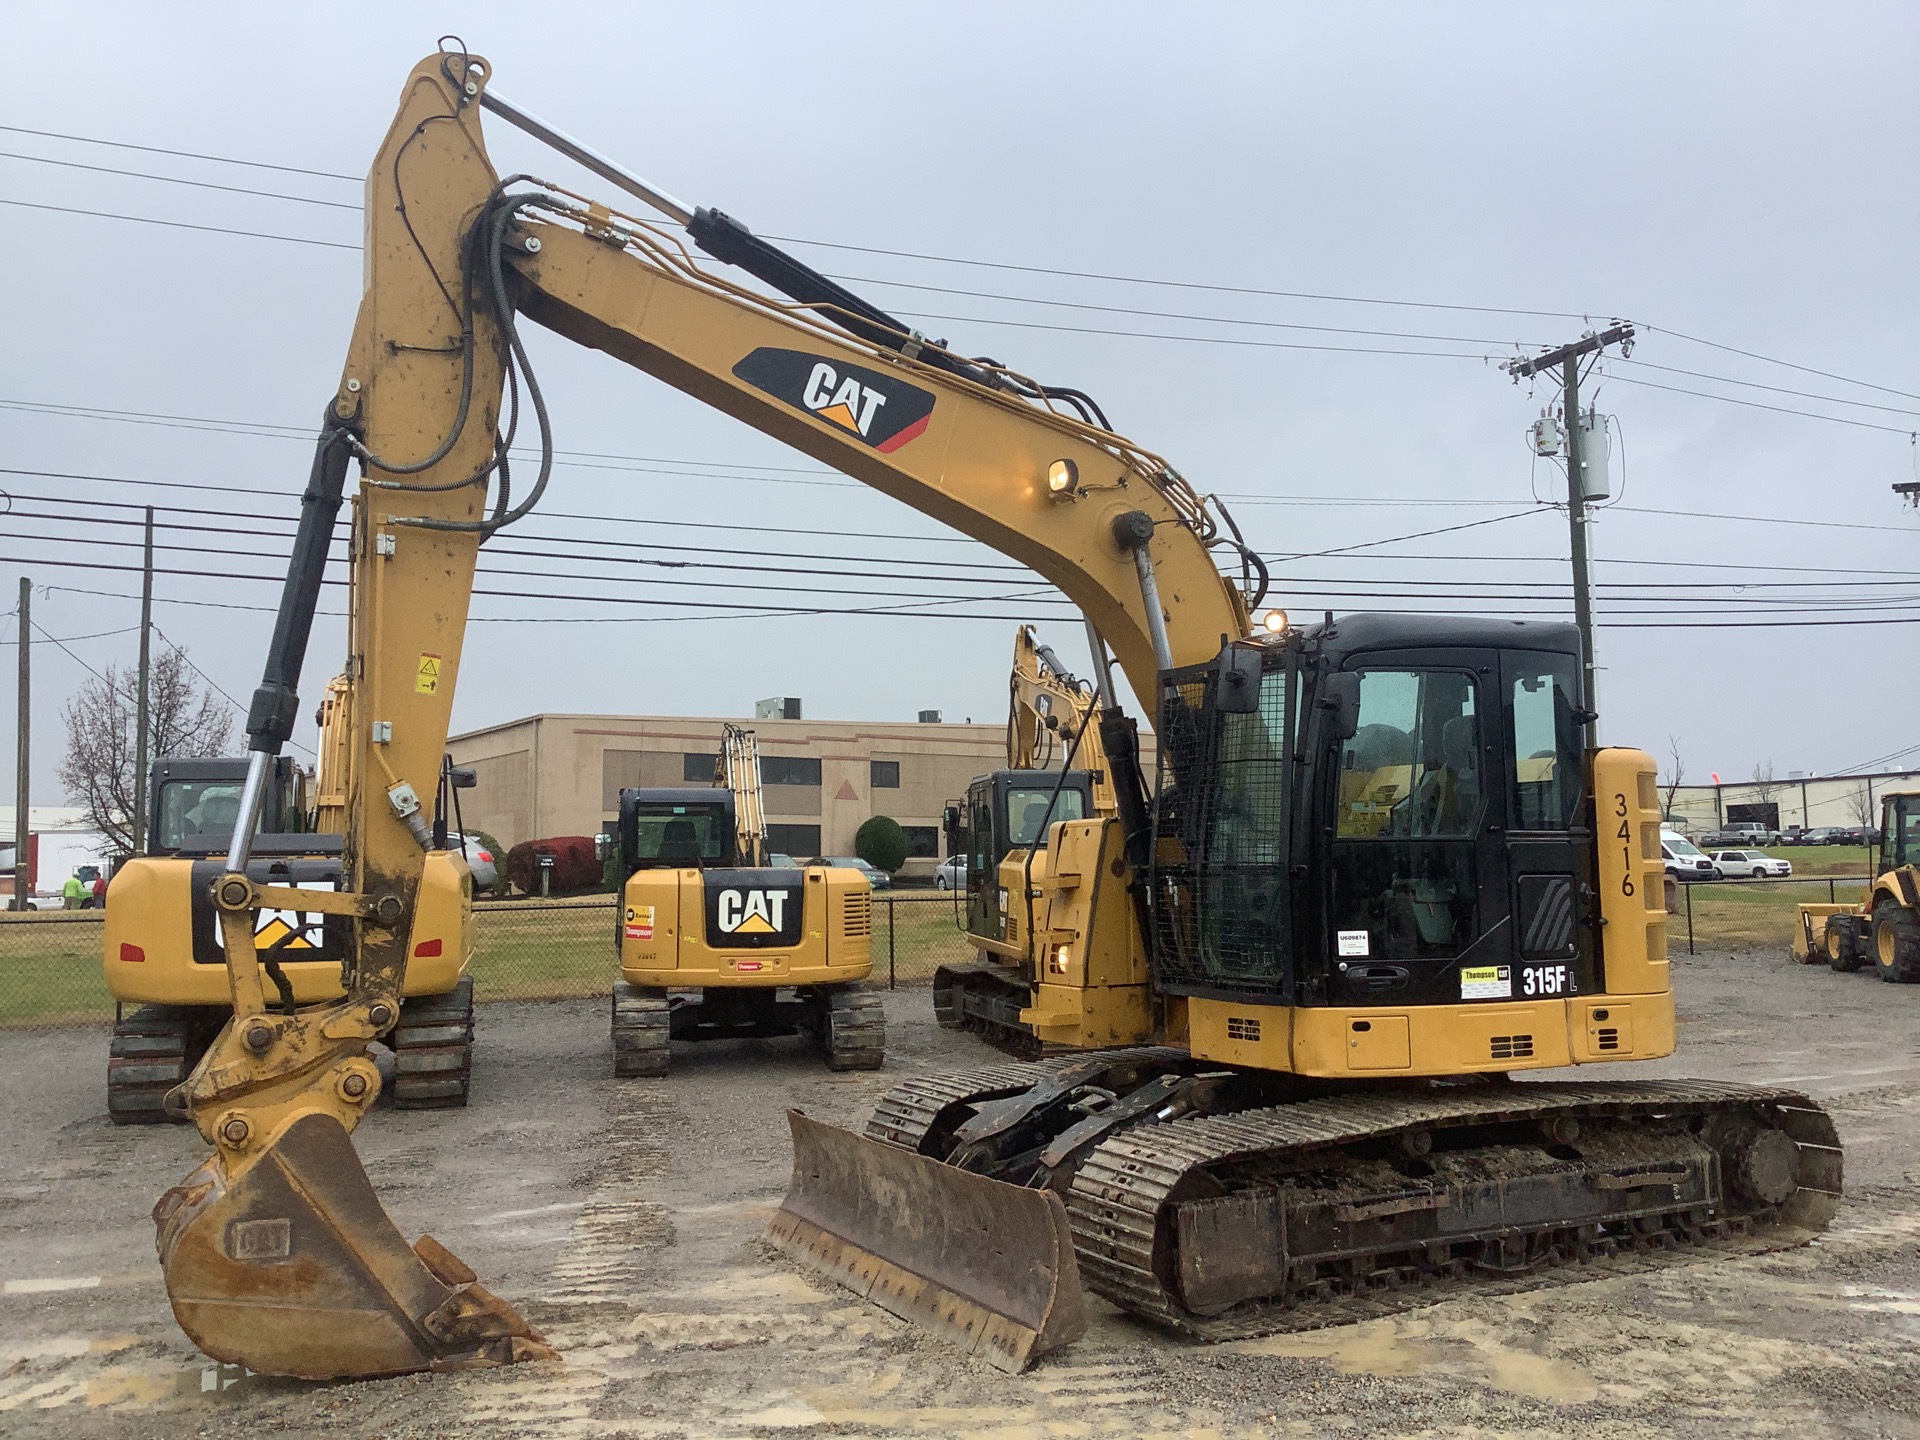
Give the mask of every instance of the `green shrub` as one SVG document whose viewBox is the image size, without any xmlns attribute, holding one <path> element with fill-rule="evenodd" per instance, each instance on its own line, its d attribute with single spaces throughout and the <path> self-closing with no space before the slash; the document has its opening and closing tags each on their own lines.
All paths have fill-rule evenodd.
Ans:
<svg viewBox="0 0 1920 1440">
<path fill-rule="evenodd" d="M 901 826 L 889 816 L 875 815 L 861 825 L 855 835 L 854 848 L 857 856 L 877 869 L 890 875 L 901 867 L 907 857 L 907 840 Z"/>
</svg>

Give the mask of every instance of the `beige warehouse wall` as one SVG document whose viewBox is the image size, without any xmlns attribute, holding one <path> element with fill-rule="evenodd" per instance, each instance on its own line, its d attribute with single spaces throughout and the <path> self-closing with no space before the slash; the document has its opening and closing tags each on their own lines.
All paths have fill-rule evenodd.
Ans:
<svg viewBox="0 0 1920 1440">
<path fill-rule="evenodd" d="M 545 714 L 449 739 L 455 762 L 480 770 L 479 785 L 462 796 L 471 824 L 485 814 L 488 828 L 505 844 L 549 835 L 591 834 L 616 817 L 618 790 L 628 786 L 684 785 L 684 755 L 717 753 L 725 721 L 714 717 L 634 717 Z M 770 784 L 765 787 L 769 823 L 819 825 L 822 853 L 850 853 L 858 826 L 875 813 L 888 815 L 905 825 L 939 828 L 944 804 L 960 798 L 972 777 L 1004 765 L 1004 730 L 1000 724 L 899 724 L 769 719 L 750 722 L 764 757 L 817 759 L 821 785 Z M 878 758 L 900 765 L 900 787 L 874 789 L 870 763 Z M 907 873 L 928 872 L 937 860 L 910 861 Z"/>
</svg>

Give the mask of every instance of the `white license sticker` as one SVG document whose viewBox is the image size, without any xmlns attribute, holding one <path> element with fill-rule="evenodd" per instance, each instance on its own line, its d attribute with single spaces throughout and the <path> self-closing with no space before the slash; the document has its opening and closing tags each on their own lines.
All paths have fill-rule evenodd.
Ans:
<svg viewBox="0 0 1920 1440">
<path fill-rule="evenodd" d="M 1368 930 L 1342 930 L 1337 932 L 1337 954 L 1342 957 L 1370 957 L 1370 939 Z"/>
<path fill-rule="evenodd" d="M 1461 998 L 1466 1000 L 1481 999 L 1510 998 L 1512 994 L 1511 970 L 1508 966 L 1463 968 L 1460 973 L 1461 981 Z"/>
</svg>

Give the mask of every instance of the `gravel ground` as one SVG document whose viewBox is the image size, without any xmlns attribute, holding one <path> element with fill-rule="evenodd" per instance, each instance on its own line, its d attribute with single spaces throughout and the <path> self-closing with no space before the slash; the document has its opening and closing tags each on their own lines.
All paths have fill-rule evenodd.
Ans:
<svg viewBox="0 0 1920 1440">
<path fill-rule="evenodd" d="M 433 1231 L 561 1348 L 563 1363 L 332 1386 L 270 1380 L 207 1364 L 173 1326 L 153 1252 L 148 1207 L 201 1156 L 198 1138 L 183 1129 L 114 1130 L 103 1113 L 104 1036 L 94 1031 L 0 1034 L 0 1069 L 10 1101 L 0 1119 L 0 1435 L 171 1436 L 761 1437 L 810 1434 L 935 1437 L 1360 1436 L 1920 1436 L 1920 990 L 1725 953 L 1675 962 L 1685 1035 L 1680 1055 L 1634 1072 L 1798 1084 L 1830 1104 L 1847 1148 L 1847 1197 L 1832 1232 L 1810 1248 L 1765 1257 L 1702 1260 L 1509 1295 L 1476 1294 L 1376 1322 L 1213 1347 L 1188 1345 L 1135 1325 L 1094 1299 L 1091 1333 L 1021 1378 L 1006 1378 L 769 1255 L 759 1237 L 786 1187 L 785 1106 L 853 1124 L 898 1074 L 982 1063 L 991 1053 L 933 1026 L 925 990 L 889 995 L 890 1064 L 880 1075 L 834 1076 L 792 1041 L 676 1046 L 669 1080 L 613 1082 L 600 1002 L 485 1006 L 472 1108 L 438 1115 L 376 1113 L 357 1135 L 370 1174 L 403 1232 Z"/>
</svg>

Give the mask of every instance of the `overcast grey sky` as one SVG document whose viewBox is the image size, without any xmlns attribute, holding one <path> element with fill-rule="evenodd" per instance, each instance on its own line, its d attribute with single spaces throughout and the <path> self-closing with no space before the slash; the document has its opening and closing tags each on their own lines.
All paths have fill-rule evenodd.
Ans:
<svg viewBox="0 0 1920 1440">
<path fill-rule="evenodd" d="M 796 252 L 961 348 L 1094 393 L 1117 425 L 1229 502 L 1262 553 L 1283 558 L 1485 520 L 1474 528 L 1275 566 L 1275 599 L 1301 613 L 1382 607 L 1565 614 L 1567 532 L 1556 473 L 1522 442 L 1546 395 L 1512 385 L 1496 361 L 1621 315 L 1650 328 L 1596 392 L 1625 439 L 1624 493 L 1596 525 L 1603 740 L 1683 752 L 1689 780 L 1848 767 L 1920 744 L 1920 629 L 1910 623 L 1762 628 L 1752 621 L 1920 618 L 1920 521 L 1889 489 L 1916 476 L 1916 56 L 1920 11 L 1910 4 L 1373 5 L 897 4 L 549 4 L 39 5 L 16 12 L 0 67 L 0 124 L 325 171 L 363 174 L 411 65 L 451 29 L 493 62 L 499 90 L 678 194 L 777 236 L 1113 276 L 1550 314 L 1491 313 L 1142 285 L 797 246 Z M 39 623 L 75 654 L 35 650 L 35 801 L 55 802 L 60 706 L 86 673 L 135 651 L 137 575 L 77 564 L 137 565 L 137 531 L 76 521 L 129 515 L 81 499 L 214 508 L 222 496 L 121 480 L 272 490 L 232 500 L 244 513 L 291 517 L 307 466 L 306 430 L 335 385 L 361 282 L 355 251 L 9 206 L 0 422 L 12 515 L 0 518 L 0 607 L 29 573 Z M 795 694 L 821 719 L 1001 718 L 1010 621 L 828 615 L 718 620 L 684 609 L 480 597 L 454 712 L 458 730 L 541 710 L 747 716 L 756 697 Z M 773 583 L 888 591 L 872 574 L 995 556 L 612 361 L 536 332 L 532 345 L 563 450 L 633 458 L 560 466 L 546 506 L 513 542 L 552 551 L 583 537 L 861 557 Z M 354 244 L 355 184 L 0 131 L 0 199 Z M 259 677 L 275 583 L 163 575 L 156 621 L 223 688 L 244 700 Z M 162 552 L 163 568 L 279 574 L 287 542 L 237 533 L 284 526 L 163 512 L 163 543 L 255 553 Z M 495 579 L 495 587 L 800 606 L 890 602 L 738 590 L 563 579 L 632 566 L 500 558 L 554 580 Z M 518 133 L 489 122 L 495 163 L 605 190 Z M 1057 603 L 958 605 L 952 613 L 1032 614 L 1067 655 L 1085 648 Z M 302 691 L 309 713 L 345 643 L 340 620 L 318 627 Z M 326 200 L 322 206 L 35 162 L 24 155 Z M 557 517 L 781 526 L 829 533 L 774 536 Z M 129 418 L 128 412 L 287 428 L 244 434 Z M 1836 375 L 1826 378 L 1681 339 L 1683 334 Z M 1443 351 L 1445 358 L 1284 347 Z M 0 714 L 14 712 L 10 644 Z M 1646 628 L 1695 619 L 1739 628 Z"/>
</svg>

